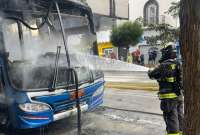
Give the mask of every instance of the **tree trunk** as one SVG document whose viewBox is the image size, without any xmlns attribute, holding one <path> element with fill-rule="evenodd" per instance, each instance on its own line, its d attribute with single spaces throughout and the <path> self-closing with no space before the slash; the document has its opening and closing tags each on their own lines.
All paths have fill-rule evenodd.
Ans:
<svg viewBox="0 0 200 135">
<path fill-rule="evenodd" d="M 180 35 L 181 47 L 181 51 L 183 58 L 183 83 L 184 87 L 185 103 L 185 108 L 184 135 L 200 135 L 200 22 L 199 13 L 200 5 L 199 0 L 182 0 L 181 2 L 180 19 L 180 29 L 181 27 Z"/>
</svg>

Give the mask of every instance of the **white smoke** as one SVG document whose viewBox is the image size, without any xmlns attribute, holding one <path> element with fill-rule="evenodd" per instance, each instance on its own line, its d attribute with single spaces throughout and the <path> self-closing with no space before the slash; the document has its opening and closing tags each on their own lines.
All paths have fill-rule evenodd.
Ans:
<svg viewBox="0 0 200 135">
<path fill-rule="evenodd" d="M 6 51 L 9 52 L 9 58 L 11 68 L 12 78 L 19 83 L 22 78 L 22 88 L 26 88 L 32 83 L 31 85 L 39 85 L 45 81 L 40 79 L 44 77 L 50 78 L 52 73 L 54 72 L 55 57 L 58 46 L 61 46 L 61 53 L 59 61 L 59 66 L 63 66 L 67 68 L 67 61 L 65 53 L 65 49 L 61 33 L 60 28 L 53 32 L 49 29 L 47 25 L 40 30 L 31 30 L 22 25 L 23 35 L 23 45 L 20 44 L 18 26 L 16 22 L 11 20 L 7 20 L 4 24 L 4 38 L 6 47 Z M 79 67 L 83 66 L 93 68 L 93 66 L 89 60 L 84 56 L 87 56 L 91 47 L 95 38 L 90 38 L 89 34 L 89 30 L 84 32 L 79 33 L 78 29 L 72 29 L 68 28 L 70 29 L 65 29 L 67 33 L 66 32 L 67 45 L 70 55 L 71 62 L 73 67 Z M 36 22 L 33 18 L 31 21 L 27 21 L 32 27 L 36 27 Z M 37 74 L 39 78 L 34 78 Z M 70 27 L 73 24 L 69 24 Z M 48 84 L 48 81 L 44 83 Z M 33 82 L 38 82 L 34 84 Z M 76 30 L 75 32 L 72 30 Z"/>
</svg>

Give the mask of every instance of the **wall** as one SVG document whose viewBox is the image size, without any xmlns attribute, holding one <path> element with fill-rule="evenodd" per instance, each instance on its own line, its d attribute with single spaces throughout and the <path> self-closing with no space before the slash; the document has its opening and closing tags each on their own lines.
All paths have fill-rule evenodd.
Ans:
<svg viewBox="0 0 200 135">
<path fill-rule="evenodd" d="M 88 4 L 92 9 L 93 13 L 102 14 L 100 15 L 105 15 L 109 16 L 110 14 L 110 0 L 86 0 Z"/>
<path fill-rule="evenodd" d="M 112 7 L 110 3 L 110 2 L 114 1 L 115 5 L 115 16 L 120 18 L 124 18 L 128 19 L 129 15 L 129 3 L 128 5 L 129 1 L 130 0 L 86 0 L 86 1 L 88 4 L 92 9 L 93 13 L 107 16 L 110 16 L 111 11 L 111 7 Z"/>
<path fill-rule="evenodd" d="M 169 8 L 171 6 L 171 2 L 175 2 L 179 0 L 157 0 L 157 1 L 159 4 L 159 20 L 161 20 L 161 16 L 164 15 L 165 15 L 166 20 L 166 24 L 167 23 L 175 27 L 178 27 L 179 26 L 179 22 L 178 19 L 173 18 L 172 16 L 167 14 L 168 13 L 165 13 Z M 135 21 L 134 20 L 140 17 L 143 17 L 143 12 L 145 3 L 149 0 L 129 0 L 129 9 L 130 11 L 129 13 L 130 17 L 129 15 L 130 20 L 131 20 Z"/>
<path fill-rule="evenodd" d="M 129 17 L 129 0 L 115 0 L 116 6 L 116 13 L 115 13 L 117 17 L 126 18 L 128 19 Z"/>
</svg>

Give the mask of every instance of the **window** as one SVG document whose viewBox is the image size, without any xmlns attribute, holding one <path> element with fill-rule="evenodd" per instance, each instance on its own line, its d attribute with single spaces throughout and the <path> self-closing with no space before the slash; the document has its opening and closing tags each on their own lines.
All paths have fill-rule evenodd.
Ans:
<svg viewBox="0 0 200 135">
<path fill-rule="evenodd" d="M 148 23 L 151 24 L 156 24 L 156 6 L 155 5 L 151 5 L 151 7 L 150 5 L 148 10 L 150 11 L 148 11 L 149 15 L 148 14 L 149 19 L 148 17 Z"/>
<path fill-rule="evenodd" d="M 156 0 L 150 0 L 145 4 L 144 9 L 144 25 L 155 24 L 156 24 L 160 21 L 158 20 L 159 18 L 159 6 Z"/>
</svg>

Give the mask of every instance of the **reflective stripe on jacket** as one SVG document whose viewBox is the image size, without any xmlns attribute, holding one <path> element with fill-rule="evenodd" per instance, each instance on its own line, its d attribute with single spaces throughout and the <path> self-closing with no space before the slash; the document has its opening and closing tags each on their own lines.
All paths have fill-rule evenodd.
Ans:
<svg viewBox="0 0 200 135">
<path fill-rule="evenodd" d="M 158 94 L 159 98 L 162 99 L 173 99 L 178 97 L 176 93 L 173 93 L 161 94 L 162 93 Z"/>
<path fill-rule="evenodd" d="M 166 135 L 181 135 L 183 134 L 177 133 L 169 133 Z"/>
<path fill-rule="evenodd" d="M 165 78 L 160 80 L 163 82 L 166 82 L 173 83 L 177 80 L 176 79 L 175 77 L 165 77 Z"/>
</svg>

